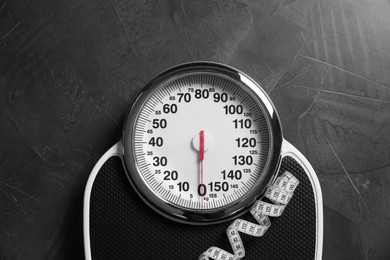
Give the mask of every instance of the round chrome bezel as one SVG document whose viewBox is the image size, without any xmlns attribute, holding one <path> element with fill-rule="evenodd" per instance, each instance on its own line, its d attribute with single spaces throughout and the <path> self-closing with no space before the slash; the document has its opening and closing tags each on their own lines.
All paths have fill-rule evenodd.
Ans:
<svg viewBox="0 0 390 260">
<path fill-rule="evenodd" d="M 222 64 L 210 62 L 192 62 L 176 66 L 165 71 L 154 78 L 147 84 L 139 95 L 127 114 L 124 124 L 122 137 L 123 159 L 126 174 L 132 186 L 143 201 L 156 211 L 166 217 L 179 222 L 198 225 L 220 223 L 229 220 L 246 212 L 254 201 L 260 197 L 271 179 L 279 169 L 281 148 L 283 139 L 281 127 L 278 115 L 270 99 L 262 88 L 256 82 L 246 75 L 238 70 Z M 205 72 L 218 74 L 230 78 L 246 88 L 262 103 L 262 110 L 267 118 L 270 138 L 270 146 L 267 161 L 262 173 L 253 189 L 245 195 L 239 200 L 235 202 L 219 208 L 199 210 L 180 207 L 169 202 L 160 197 L 153 192 L 144 181 L 137 165 L 133 151 L 133 142 L 132 137 L 138 115 L 144 104 L 152 93 L 165 82 L 175 77 L 179 77 L 186 73 Z"/>
</svg>

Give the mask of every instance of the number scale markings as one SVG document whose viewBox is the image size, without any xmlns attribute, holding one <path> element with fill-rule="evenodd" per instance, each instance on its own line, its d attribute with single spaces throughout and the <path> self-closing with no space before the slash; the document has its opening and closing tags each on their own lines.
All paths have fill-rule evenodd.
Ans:
<svg viewBox="0 0 390 260">
<path fill-rule="evenodd" d="M 234 83 L 221 77 L 213 77 L 209 75 L 193 75 L 188 78 L 180 78 L 166 84 L 155 92 L 152 96 L 145 104 L 138 117 L 138 122 L 134 136 L 136 137 L 135 148 L 135 156 L 138 163 L 142 163 L 139 167 L 145 180 L 153 190 L 162 197 L 175 204 L 186 207 L 198 209 L 207 209 L 224 206 L 235 201 L 246 194 L 256 183 L 257 179 L 261 173 L 267 158 L 260 156 L 262 151 L 267 153 L 269 146 L 269 137 L 262 132 L 267 132 L 268 128 L 267 122 L 253 97 Z M 231 189 L 229 184 L 238 184 L 239 186 L 230 194 L 224 194 L 227 192 L 221 190 L 220 183 L 227 180 L 212 181 L 215 187 L 213 193 L 218 195 L 214 198 L 209 197 L 208 200 L 201 202 L 192 200 L 200 197 L 196 193 L 194 187 L 190 187 L 189 191 L 181 192 L 178 194 L 174 194 L 178 183 L 186 181 L 186 177 L 179 177 L 178 182 L 168 181 L 169 185 L 174 185 L 174 190 L 168 188 L 164 186 L 164 181 L 162 181 L 156 186 L 156 179 L 160 180 L 163 175 L 164 170 L 175 167 L 170 165 L 174 165 L 175 156 L 167 156 L 164 152 L 164 147 L 168 141 L 175 142 L 165 137 L 163 147 L 155 147 L 151 148 L 148 142 L 151 137 L 157 137 L 162 136 L 168 131 L 175 131 L 175 129 L 170 129 L 169 126 L 175 116 L 167 116 L 162 110 L 163 105 L 168 104 L 176 104 L 178 108 L 177 116 L 180 116 L 180 110 L 185 107 L 200 101 L 203 98 L 195 99 L 195 93 L 201 93 L 197 90 L 208 90 L 207 102 L 212 102 L 213 94 L 217 93 L 220 95 L 225 92 L 228 96 L 228 100 L 219 106 L 240 104 L 244 107 L 242 113 L 247 113 L 249 115 L 245 117 L 232 114 L 224 115 L 228 118 L 247 118 L 253 122 L 251 128 L 247 129 L 243 127 L 237 131 L 240 136 L 254 128 L 259 132 L 253 135 L 260 139 L 256 140 L 257 151 L 261 151 L 251 155 L 254 162 L 246 166 L 252 169 L 252 173 L 243 181 L 229 180 L 227 189 Z M 154 155 L 149 158 L 156 156 L 168 158 L 167 166 L 154 166 L 150 163 L 146 165 L 145 158 L 147 150 L 152 150 Z M 155 119 L 161 119 L 166 116 L 167 118 L 167 126 L 163 128 L 159 127 L 155 128 L 151 127 L 151 122 Z M 178 101 L 179 98 L 178 93 L 190 93 L 192 99 L 188 102 Z M 160 175 L 154 175 L 154 168 L 161 168 Z M 186 195 L 191 194 L 192 198 L 190 200 L 182 198 L 182 193 Z M 230 160 L 229 157 L 223 161 L 217 163 L 221 165 Z M 254 149 L 251 147 L 242 147 L 243 151 Z M 148 134 L 148 130 L 153 130 L 152 134 Z M 240 155 L 249 156 L 244 153 L 240 152 Z M 198 130 L 194 128 L 194 136 Z M 169 100 L 173 96 L 176 100 Z M 156 111 L 161 111 L 158 116 Z M 179 171 L 179 176 L 184 173 Z M 214 89 L 211 95 L 210 89 Z M 221 116 L 224 110 L 220 110 Z M 191 182 L 191 186 L 197 185 Z M 211 174 L 218 175 L 218 172 Z M 206 159 L 205 164 L 209 163 Z M 148 157 L 147 161 L 151 161 Z M 232 122 L 230 127 L 233 127 Z"/>
</svg>

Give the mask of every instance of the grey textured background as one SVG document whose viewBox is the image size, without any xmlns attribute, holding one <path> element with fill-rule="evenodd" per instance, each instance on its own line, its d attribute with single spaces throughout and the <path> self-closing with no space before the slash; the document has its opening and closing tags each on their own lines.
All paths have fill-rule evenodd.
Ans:
<svg viewBox="0 0 390 260">
<path fill-rule="evenodd" d="M 146 82 L 162 70 L 180 63 L 196 60 L 218 61 L 236 67 L 257 80 L 270 95 L 280 114 L 286 138 L 305 154 L 317 172 L 323 189 L 325 214 L 324 259 L 390 259 L 390 104 L 390 3 L 386 0 L 317 0 L 209 1 L 39 0 L 0 0 L 0 259 L 82 259 L 82 199 L 85 183 L 94 164 L 103 153 L 119 139 L 124 114 Z"/>
</svg>

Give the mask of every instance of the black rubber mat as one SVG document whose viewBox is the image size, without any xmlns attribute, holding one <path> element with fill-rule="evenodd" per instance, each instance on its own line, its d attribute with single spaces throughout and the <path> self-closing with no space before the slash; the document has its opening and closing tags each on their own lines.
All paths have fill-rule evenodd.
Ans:
<svg viewBox="0 0 390 260">
<path fill-rule="evenodd" d="M 163 260 L 176 259 L 198 259 L 199 255 L 211 246 L 217 246 L 230 252 L 232 251 L 226 235 L 226 229 L 232 221 L 221 224 L 208 226 L 194 226 L 176 223 L 161 216 L 146 205 L 132 189 L 126 177 L 119 157 L 112 157 L 103 165 L 96 178 L 92 188 L 90 206 L 90 229 L 92 260 L 109 259 L 146 259 L 150 260 L 155 259 Z M 313 190 L 309 180 L 302 168 L 291 156 L 283 159 L 280 171 L 288 170 L 300 180 L 300 184 L 295 191 L 294 195 L 281 217 L 271 219 L 272 225 L 266 234 L 260 239 L 241 234 L 246 251 L 245 259 L 258 259 L 267 260 L 286 259 L 313 260 L 315 255 L 316 221 L 315 204 Z M 256 222 L 248 211 L 242 218 Z"/>
</svg>

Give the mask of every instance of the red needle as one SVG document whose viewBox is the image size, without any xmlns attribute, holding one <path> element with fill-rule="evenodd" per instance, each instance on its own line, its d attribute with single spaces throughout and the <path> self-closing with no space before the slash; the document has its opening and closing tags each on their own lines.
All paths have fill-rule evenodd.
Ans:
<svg viewBox="0 0 390 260">
<path fill-rule="evenodd" d="M 199 191 L 201 195 L 202 201 L 203 203 L 204 189 L 203 181 L 204 175 L 203 167 L 204 155 L 204 130 L 201 130 L 200 133 L 200 138 L 199 151 L 200 169 L 200 187 Z"/>
<path fill-rule="evenodd" d="M 202 162 L 204 159 L 204 130 L 201 130 L 200 133 L 200 144 L 199 153 L 200 161 Z"/>
</svg>

